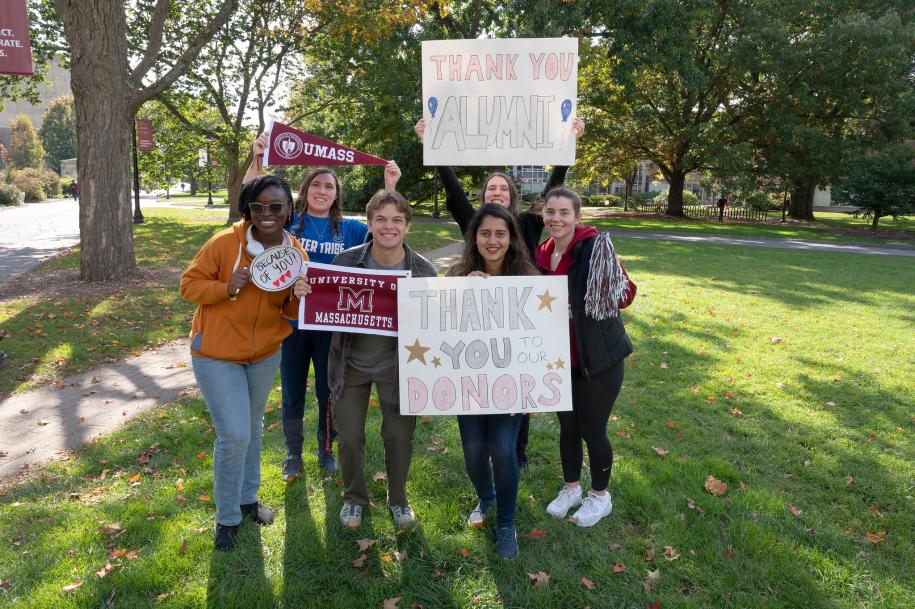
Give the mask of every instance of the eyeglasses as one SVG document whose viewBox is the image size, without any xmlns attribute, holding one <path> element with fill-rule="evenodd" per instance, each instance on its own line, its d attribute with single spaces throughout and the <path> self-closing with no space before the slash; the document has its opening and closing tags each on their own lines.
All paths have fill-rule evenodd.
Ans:
<svg viewBox="0 0 915 609">
<path fill-rule="evenodd" d="M 259 215 L 264 214 L 268 208 L 271 213 L 278 214 L 282 212 L 285 208 L 286 202 L 275 201 L 268 204 L 264 204 L 257 202 L 251 202 L 249 206 L 252 212 Z"/>
</svg>

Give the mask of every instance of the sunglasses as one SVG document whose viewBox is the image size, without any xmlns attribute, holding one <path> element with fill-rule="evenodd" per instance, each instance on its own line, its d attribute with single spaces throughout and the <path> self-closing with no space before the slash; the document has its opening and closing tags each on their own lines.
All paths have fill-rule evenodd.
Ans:
<svg viewBox="0 0 915 609">
<path fill-rule="evenodd" d="M 284 211 L 286 203 L 279 201 L 275 201 L 268 204 L 264 204 L 256 202 L 251 202 L 249 205 L 251 211 L 256 214 L 260 215 L 266 213 L 267 209 L 274 214 L 278 214 Z"/>
</svg>

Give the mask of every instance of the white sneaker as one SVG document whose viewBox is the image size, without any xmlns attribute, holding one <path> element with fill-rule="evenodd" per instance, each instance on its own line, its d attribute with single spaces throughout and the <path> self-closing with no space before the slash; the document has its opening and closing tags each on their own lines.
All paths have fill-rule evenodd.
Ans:
<svg viewBox="0 0 915 609">
<path fill-rule="evenodd" d="M 581 527 L 589 527 L 593 526 L 603 518 L 612 512 L 612 501 L 609 491 L 601 495 L 594 492 L 590 491 L 583 501 L 581 507 L 571 518 L 574 523 Z"/>
<path fill-rule="evenodd" d="M 582 503 L 582 492 L 580 486 L 572 487 L 564 486 L 561 490 L 558 495 L 546 508 L 547 513 L 556 518 L 564 518 L 571 508 L 578 506 Z"/>
</svg>

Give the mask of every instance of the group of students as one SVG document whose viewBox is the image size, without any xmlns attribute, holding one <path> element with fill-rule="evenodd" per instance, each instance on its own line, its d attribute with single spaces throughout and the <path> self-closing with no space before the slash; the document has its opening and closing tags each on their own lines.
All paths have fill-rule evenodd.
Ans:
<svg viewBox="0 0 915 609">
<path fill-rule="evenodd" d="M 332 441 L 337 440 L 340 472 L 345 490 L 339 520 L 344 527 L 357 528 L 370 501 L 365 480 L 365 423 L 371 389 L 376 388 L 383 421 L 381 427 L 388 491 L 387 501 L 396 529 L 412 530 L 418 522 L 405 493 L 416 417 L 399 414 L 397 338 L 366 334 L 300 330 L 295 325 L 299 300 L 312 291 L 303 277 L 290 290 L 269 293 L 251 285 L 249 267 L 254 257 L 266 248 L 287 243 L 301 250 L 306 260 L 367 269 L 410 270 L 415 278 L 436 276 L 435 268 L 406 244 L 413 209 L 395 187 L 401 172 L 392 160 L 384 169 L 385 187 L 373 195 L 366 206 L 366 223 L 342 217 L 339 180 L 330 168 L 315 169 L 304 179 L 295 201 L 284 179 L 261 173 L 260 161 L 268 140 L 262 133 L 253 145 L 255 158 L 238 199 L 242 220 L 210 238 L 181 278 L 181 295 L 199 305 L 190 329 L 193 370 L 216 431 L 213 462 L 216 510 L 215 547 L 232 550 L 243 517 L 261 525 L 273 522 L 273 511 L 257 502 L 264 409 L 278 367 L 281 375 L 283 429 L 287 450 L 281 476 L 290 482 L 302 474 L 304 404 L 309 370 L 313 365 L 318 409 L 317 464 L 332 474 L 338 469 Z M 618 312 L 635 298 L 636 287 L 624 270 L 607 235 L 581 224 L 581 198 L 562 184 L 567 167 L 556 167 L 543 196 L 524 212 L 512 179 L 503 173 L 491 173 L 482 184 L 479 209 L 475 211 L 451 167 L 438 167 L 446 192 L 446 206 L 465 235 L 462 258 L 447 271 L 447 276 L 560 275 L 568 276 L 573 408 L 559 413 L 561 465 L 565 484 L 545 510 L 560 519 L 577 507 L 570 520 L 582 527 L 592 526 L 613 510 L 608 488 L 613 452 L 606 432 L 610 413 L 623 381 L 623 359 L 633 351 Z M 528 415 L 458 415 L 465 467 L 479 501 L 466 520 L 469 526 L 483 527 L 495 507 L 496 554 L 507 559 L 518 554 L 515 513 L 521 467 L 526 464 Z M 585 496 L 580 485 L 584 443 L 588 450 L 592 489 Z M 585 127 L 577 117 L 573 124 L 577 137 Z M 422 138 L 425 124 L 420 120 L 415 129 Z"/>
</svg>

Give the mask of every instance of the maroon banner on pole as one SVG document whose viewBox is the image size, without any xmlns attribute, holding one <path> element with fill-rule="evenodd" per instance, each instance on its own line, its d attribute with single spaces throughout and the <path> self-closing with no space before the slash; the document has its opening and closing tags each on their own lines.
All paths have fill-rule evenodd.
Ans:
<svg viewBox="0 0 915 609">
<path fill-rule="evenodd" d="M 30 46 L 28 19 L 26 0 L 1 0 L 0 5 L 0 74 L 33 75 L 33 64 Z"/>
<path fill-rule="evenodd" d="M 306 329 L 397 336 L 397 279 L 411 277 L 411 272 L 406 270 L 388 271 L 345 267 L 309 262 L 305 273 L 313 292 L 300 301 L 299 316 L 299 329 Z"/>
<path fill-rule="evenodd" d="M 152 120 L 148 119 L 139 119 L 137 131 L 138 133 L 138 149 L 142 152 L 149 152 L 155 149 L 155 145 L 153 133 L 153 127 Z"/>
<path fill-rule="evenodd" d="M 274 122 L 270 134 L 269 143 L 264 156 L 263 165 L 387 165 L 387 160 L 309 134 L 278 122 Z"/>
</svg>

